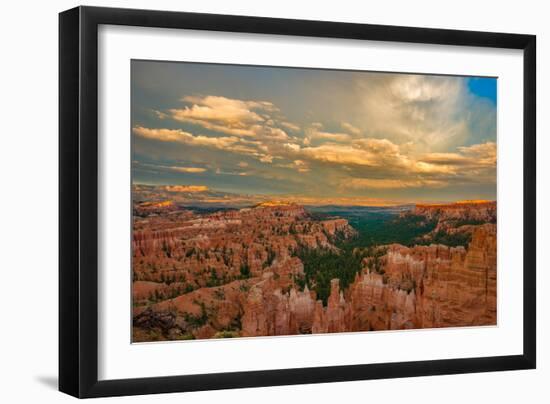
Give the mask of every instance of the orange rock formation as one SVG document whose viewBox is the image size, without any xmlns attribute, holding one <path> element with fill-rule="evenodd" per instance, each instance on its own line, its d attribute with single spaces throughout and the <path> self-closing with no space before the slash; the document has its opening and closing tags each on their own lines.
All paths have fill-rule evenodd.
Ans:
<svg viewBox="0 0 550 404">
<path fill-rule="evenodd" d="M 211 338 L 227 332 L 234 336 L 258 336 L 399 329 L 492 325 L 496 324 L 496 223 L 471 226 L 472 239 L 467 248 L 438 245 L 406 247 L 398 244 L 388 245 L 376 269 L 368 259 L 363 260 L 363 267 L 346 290 L 342 290 L 338 278 L 331 281 L 330 295 L 325 306 L 307 286 L 301 291 L 295 281 L 304 276 L 304 265 L 293 253 L 299 246 L 337 250 L 333 243 L 335 237 L 352 237 L 355 232 L 344 219 L 313 220 L 303 208 L 292 204 L 270 204 L 250 208 L 198 216 L 188 211 L 176 211 L 168 214 L 137 219 L 134 226 L 133 245 L 134 274 L 133 293 L 134 302 L 157 301 L 154 305 L 134 307 L 135 340 L 140 340 L 140 330 L 159 329 L 167 339 L 196 338 Z M 496 203 L 491 202 L 443 206 L 416 206 L 415 213 L 428 217 L 469 218 L 492 221 L 496 214 Z"/>
</svg>

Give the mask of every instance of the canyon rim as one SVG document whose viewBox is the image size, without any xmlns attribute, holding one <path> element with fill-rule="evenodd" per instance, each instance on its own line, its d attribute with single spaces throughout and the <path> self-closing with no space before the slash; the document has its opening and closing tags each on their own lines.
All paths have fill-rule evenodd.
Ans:
<svg viewBox="0 0 550 404">
<path fill-rule="evenodd" d="M 497 325 L 496 78 L 470 77 L 133 60 L 131 64 L 132 210 L 132 342 L 179 341 L 184 340 Z"/>
</svg>

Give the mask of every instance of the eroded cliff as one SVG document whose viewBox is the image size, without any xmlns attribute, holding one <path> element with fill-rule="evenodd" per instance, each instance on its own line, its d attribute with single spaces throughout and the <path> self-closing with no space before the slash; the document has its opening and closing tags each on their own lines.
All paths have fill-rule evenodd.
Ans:
<svg viewBox="0 0 550 404">
<path fill-rule="evenodd" d="M 323 301 L 317 296 L 315 281 L 307 281 L 303 263 L 295 252 L 301 248 L 338 253 L 337 242 L 354 237 L 355 231 L 344 218 L 313 219 L 302 207 L 290 204 L 282 205 L 275 204 L 198 216 L 187 210 L 157 216 L 149 216 L 136 221 L 134 228 L 134 341 L 143 340 L 282 335 L 337 332 L 489 325 L 496 325 L 496 224 L 492 223 L 497 208 L 490 205 L 438 208 L 437 218 L 442 222 L 453 220 L 483 220 L 489 223 L 468 225 L 472 240 L 465 247 L 451 247 L 439 244 L 406 246 L 395 244 L 381 246 L 360 257 L 361 267 L 344 288 L 340 279 L 330 280 L 330 293 Z M 432 208 L 417 207 L 415 213 L 435 218 Z M 471 214 L 476 207 L 481 208 L 479 213 Z M 359 250 L 353 254 L 365 254 Z"/>
</svg>

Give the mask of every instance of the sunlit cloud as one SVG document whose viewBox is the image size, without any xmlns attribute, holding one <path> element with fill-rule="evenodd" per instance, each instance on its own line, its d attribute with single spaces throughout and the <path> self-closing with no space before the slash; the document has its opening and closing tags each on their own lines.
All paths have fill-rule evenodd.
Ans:
<svg viewBox="0 0 550 404">
<path fill-rule="evenodd" d="M 496 144 L 493 142 L 482 143 L 470 146 L 462 146 L 457 148 L 458 152 L 454 153 L 430 153 L 421 157 L 421 161 L 433 165 L 443 165 L 461 167 L 496 168 L 497 154 Z"/>
<path fill-rule="evenodd" d="M 133 133 L 141 137 L 166 142 L 176 142 L 186 144 L 222 148 L 227 147 L 239 142 L 239 139 L 235 137 L 209 137 L 201 135 L 196 136 L 190 133 L 177 129 L 156 129 L 146 128 L 139 126 L 133 127 Z"/>
<path fill-rule="evenodd" d="M 221 132 L 235 134 L 241 134 L 244 136 L 254 136 L 253 132 L 247 129 L 251 125 L 265 120 L 253 109 L 260 109 L 268 105 L 260 102 L 252 101 L 244 101 L 209 95 L 205 97 L 191 96 L 184 96 L 181 101 L 192 104 L 181 109 L 170 109 L 169 112 L 172 118 L 179 121 L 188 122 L 200 125 L 208 129 L 217 130 Z"/>
<path fill-rule="evenodd" d="M 177 129 L 158 129 L 146 128 L 139 126 L 133 127 L 133 133 L 138 136 L 149 139 L 165 142 L 174 142 L 194 146 L 199 146 L 206 147 L 252 155 L 258 155 L 257 150 L 248 143 L 237 137 L 212 137 L 201 135 L 196 135 Z"/>
<path fill-rule="evenodd" d="M 180 100 L 188 105 L 181 108 L 171 108 L 166 113 L 158 111 L 157 116 L 164 118 L 168 116 L 177 121 L 198 125 L 209 130 L 231 135 L 253 137 L 263 134 L 277 136 L 287 136 L 281 129 L 269 127 L 273 122 L 270 118 L 269 113 L 279 110 L 272 103 L 265 101 L 252 101 L 233 99 L 220 96 L 210 95 L 206 96 L 185 96 Z"/>
<path fill-rule="evenodd" d="M 202 173 L 206 171 L 206 169 L 205 168 L 197 167 L 183 167 L 173 166 L 169 168 L 177 172 L 190 173 Z"/>
<path fill-rule="evenodd" d="M 350 140 L 351 136 L 346 133 L 334 133 L 315 130 L 307 132 L 308 143 L 311 143 L 311 140 L 317 140 L 337 142 L 346 142 Z"/>
<path fill-rule="evenodd" d="M 488 115 L 494 117 L 494 110 L 488 110 L 486 105 L 469 94 L 464 84 L 464 79 L 457 77 L 410 75 L 383 75 L 374 80 L 358 79 L 357 84 L 363 93 L 360 110 L 366 136 L 381 135 L 397 143 L 413 141 L 418 151 L 442 151 L 447 148 L 461 145 L 473 136 L 480 136 L 480 133 L 472 133 L 472 128 Z M 494 130 L 490 120 L 481 125 L 479 129 Z"/>
<path fill-rule="evenodd" d="M 210 189 L 206 186 L 202 185 L 176 185 L 172 186 L 166 186 L 162 187 L 165 191 L 172 192 L 198 193 L 207 191 Z"/>
<path fill-rule="evenodd" d="M 275 82 L 264 81 L 257 87 L 227 83 L 223 91 L 201 95 L 200 90 L 179 92 L 159 105 L 148 104 L 148 98 L 143 99 L 147 119 L 134 121 L 132 132 L 137 139 L 147 139 L 154 142 L 140 142 L 137 149 L 149 161 L 159 161 L 158 165 L 148 168 L 170 176 L 171 181 L 177 178 L 205 179 L 205 183 L 213 187 L 237 184 L 251 192 L 262 186 L 262 192 L 306 192 L 317 195 L 340 192 L 365 195 L 383 190 L 393 195 L 420 193 L 426 190 L 443 190 L 438 195 L 458 195 L 457 199 L 491 197 L 496 191 L 496 105 L 469 93 L 466 78 L 424 75 L 338 72 L 345 78 L 332 82 L 328 73 L 319 82 L 295 81 L 290 84 L 282 81 L 285 74 L 273 75 Z M 193 159 L 182 158 L 187 154 L 196 155 Z M 233 175 L 225 179 L 225 183 L 220 175 Z M 323 93 L 324 85 L 332 90 Z M 190 161 L 177 166 L 174 162 Z M 171 156 L 163 162 L 163 154 Z"/>
<path fill-rule="evenodd" d="M 260 162 L 265 163 L 272 163 L 274 157 L 269 155 L 264 155 L 259 158 L 259 160 Z"/>
<path fill-rule="evenodd" d="M 294 160 L 294 161 L 287 163 L 281 163 L 277 164 L 277 167 L 293 169 L 301 173 L 305 173 L 310 171 L 310 168 L 308 163 L 302 160 Z"/>
<path fill-rule="evenodd" d="M 361 130 L 353 125 L 347 122 L 342 122 L 341 125 L 342 128 L 346 131 L 355 136 L 359 136 L 361 134 Z"/>
<path fill-rule="evenodd" d="M 343 187 L 346 187 L 360 189 L 392 189 L 411 188 L 434 187 L 443 187 L 447 185 L 446 181 L 423 179 L 381 179 L 359 178 L 354 178 L 343 184 Z"/>
<path fill-rule="evenodd" d="M 133 163 L 139 166 L 147 167 L 159 170 L 163 170 L 175 172 L 188 173 L 203 173 L 207 171 L 207 169 L 202 167 L 194 167 L 176 166 L 160 165 L 158 164 L 142 163 L 138 161 L 134 161 Z"/>
<path fill-rule="evenodd" d="M 246 176 L 250 175 L 250 173 L 245 171 L 230 171 L 222 170 L 221 168 L 217 168 L 215 171 L 216 174 L 219 175 L 241 176 Z"/>
<path fill-rule="evenodd" d="M 297 156 L 301 156 L 305 159 L 316 160 L 327 163 L 332 163 L 338 165 L 355 165 L 371 167 L 377 167 L 390 164 L 399 168 L 405 168 L 413 163 L 407 156 L 400 154 L 399 147 L 386 139 L 361 139 L 347 144 L 327 143 L 317 146 L 301 147 L 298 145 L 286 145 L 286 148 Z"/>
<path fill-rule="evenodd" d="M 301 130 L 300 126 L 297 125 L 290 122 L 284 121 L 282 121 L 281 120 L 280 125 L 289 130 L 294 132 L 298 132 Z"/>
</svg>

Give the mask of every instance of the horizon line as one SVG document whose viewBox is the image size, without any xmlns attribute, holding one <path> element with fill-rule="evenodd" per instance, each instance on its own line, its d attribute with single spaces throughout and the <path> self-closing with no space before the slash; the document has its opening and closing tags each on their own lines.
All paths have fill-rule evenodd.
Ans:
<svg viewBox="0 0 550 404">
<path fill-rule="evenodd" d="M 200 194 L 202 192 L 222 192 L 230 195 L 234 195 L 243 199 L 256 197 L 262 199 L 255 201 L 249 201 L 250 206 L 256 205 L 267 202 L 289 203 L 306 206 L 349 206 L 372 207 L 395 207 L 409 205 L 432 206 L 455 204 L 496 203 L 496 199 L 476 198 L 460 198 L 449 200 L 396 200 L 355 196 L 343 197 L 318 197 L 291 195 L 269 194 L 242 194 L 215 189 L 205 186 L 205 189 L 193 190 L 193 187 L 203 187 L 195 185 L 154 184 L 142 183 L 132 183 L 132 187 L 137 186 L 162 187 L 188 187 L 186 191 L 167 190 L 165 191 L 178 193 L 183 192 Z M 188 205 L 223 205 L 227 206 L 246 205 L 247 200 L 233 201 L 225 199 L 215 200 L 210 199 L 205 201 L 195 200 Z"/>
</svg>

